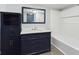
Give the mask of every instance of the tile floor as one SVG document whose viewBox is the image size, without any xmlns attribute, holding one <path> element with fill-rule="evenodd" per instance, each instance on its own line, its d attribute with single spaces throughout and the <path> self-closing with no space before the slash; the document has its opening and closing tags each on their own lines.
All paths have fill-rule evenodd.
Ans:
<svg viewBox="0 0 79 59">
<path fill-rule="evenodd" d="M 50 52 L 48 52 L 40 54 L 41 55 L 65 55 L 55 47 L 53 47 Z"/>
</svg>

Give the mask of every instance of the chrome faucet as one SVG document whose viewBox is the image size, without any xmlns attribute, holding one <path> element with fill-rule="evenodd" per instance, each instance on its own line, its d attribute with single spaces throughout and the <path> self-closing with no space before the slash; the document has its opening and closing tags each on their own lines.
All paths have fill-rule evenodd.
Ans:
<svg viewBox="0 0 79 59">
<path fill-rule="evenodd" d="M 37 30 L 37 28 L 34 24 L 32 30 Z"/>
</svg>

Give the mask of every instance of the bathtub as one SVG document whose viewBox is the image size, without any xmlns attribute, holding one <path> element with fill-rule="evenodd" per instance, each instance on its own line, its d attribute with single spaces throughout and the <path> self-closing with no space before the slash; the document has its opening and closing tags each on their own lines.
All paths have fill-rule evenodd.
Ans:
<svg viewBox="0 0 79 59">
<path fill-rule="evenodd" d="M 52 45 L 53 45 L 58 49 L 65 55 L 79 55 L 79 37 L 68 37 L 67 35 L 59 34 L 52 34 L 51 38 L 52 36 Z"/>
</svg>

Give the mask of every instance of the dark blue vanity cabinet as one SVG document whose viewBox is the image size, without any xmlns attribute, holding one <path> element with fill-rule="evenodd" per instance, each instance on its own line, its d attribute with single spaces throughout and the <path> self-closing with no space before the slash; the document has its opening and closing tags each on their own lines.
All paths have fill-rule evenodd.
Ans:
<svg viewBox="0 0 79 59">
<path fill-rule="evenodd" d="M 0 51 L 2 55 L 15 55 L 20 54 L 20 39 L 21 25 L 21 15 L 18 13 L 4 12 L 0 12 L 0 23 L 1 21 L 0 26 Z"/>
<path fill-rule="evenodd" d="M 44 52 L 52 50 L 51 49 L 51 40 L 50 42 L 51 38 L 51 34 L 50 36 L 51 33 L 49 32 L 43 32 L 45 33 L 40 33 L 26 34 L 22 34 L 21 37 L 21 53 L 22 55 L 31 54 L 36 54 L 43 53 Z"/>
</svg>

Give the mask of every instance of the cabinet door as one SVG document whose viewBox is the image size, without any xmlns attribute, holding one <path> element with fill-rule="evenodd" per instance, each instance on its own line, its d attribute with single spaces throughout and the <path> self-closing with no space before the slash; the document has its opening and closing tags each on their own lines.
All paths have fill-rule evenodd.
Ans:
<svg viewBox="0 0 79 59">
<path fill-rule="evenodd" d="M 20 39 L 17 37 L 7 37 L 7 40 L 6 38 L 5 36 L 1 42 L 2 42 L 1 50 L 1 54 L 4 55 L 15 55 L 20 54 Z"/>
<path fill-rule="evenodd" d="M 50 50 L 50 38 L 48 37 L 42 37 L 44 38 L 39 38 L 34 40 L 34 43 L 32 40 L 32 46 L 31 47 L 32 53 L 38 53 L 48 50 Z"/>
<path fill-rule="evenodd" d="M 21 39 L 21 54 L 23 55 L 31 53 L 31 40 L 30 40 L 24 36 L 22 36 Z"/>
<path fill-rule="evenodd" d="M 51 49 L 50 48 L 50 37 L 44 37 L 43 39 L 42 37 L 42 42 L 40 42 L 41 47 L 39 47 L 43 50 Z"/>
<path fill-rule="evenodd" d="M 15 39 L 11 39 L 10 44 L 10 48 L 12 52 L 12 54 L 19 55 L 20 53 L 21 45 L 20 47 L 21 43 L 20 40 L 20 36 L 16 36 L 16 37 L 13 38 Z"/>
</svg>

